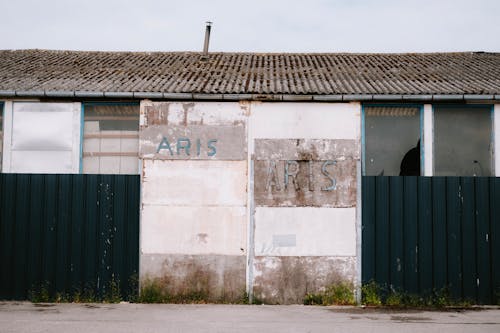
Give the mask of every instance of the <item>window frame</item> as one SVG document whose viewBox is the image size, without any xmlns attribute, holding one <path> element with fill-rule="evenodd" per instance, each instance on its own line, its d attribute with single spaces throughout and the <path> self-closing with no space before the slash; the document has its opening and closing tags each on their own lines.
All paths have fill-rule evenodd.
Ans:
<svg viewBox="0 0 500 333">
<path fill-rule="evenodd" d="M 137 106 L 139 110 L 140 110 L 140 101 L 115 101 L 111 102 L 101 101 L 81 101 L 81 124 L 80 131 L 81 135 L 80 140 L 80 166 L 79 173 L 84 174 L 83 170 L 84 146 L 85 134 L 84 130 L 85 126 L 85 108 L 89 106 Z M 140 118 L 140 111 L 139 112 L 139 120 Z"/>
<path fill-rule="evenodd" d="M 486 108 L 490 110 L 491 120 L 491 129 L 490 144 L 492 145 L 491 168 L 491 177 L 500 177 L 500 153 L 497 153 L 497 147 L 500 147 L 500 104 L 496 103 L 469 103 L 465 102 L 459 103 L 441 103 L 361 103 L 361 170 L 362 176 L 366 176 L 366 127 L 365 129 L 366 116 L 365 107 L 418 107 L 420 110 L 420 124 L 421 146 L 421 176 L 435 176 L 435 158 L 434 154 L 435 146 L 435 112 L 437 108 L 485 109 Z M 499 135 L 496 135 L 495 131 L 499 131 Z"/>
<path fill-rule="evenodd" d="M 361 103 L 361 143 L 362 147 L 361 152 L 361 170 L 362 176 L 366 176 L 366 113 L 365 107 L 399 107 L 418 108 L 419 112 L 419 130 L 421 141 L 420 155 L 421 171 L 421 176 L 424 175 L 425 161 L 425 147 L 423 143 L 424 133 L 424 104 L 420 103 Z"/>
<path fill-rule="evenodd" d="M 490 115 L 490 125 L 491 127 L 490 144 L 492 148 L 492 153 L 490 162 L 491 174 L 492 175 L 484 177 L 495 177 L 497 174 L 496 169 L 496 147 L 495 143 L 496 139 L 495 132 L 495 104 L 486 104 L 480 103 L 476 104 L 458 103 L 432 103 L 432 149 L 435 153 L 435 132 L 436 110 L 437 108 L 446 109 L 489 109 Z M 435 155 L 432 162 L 432 176 L 436 175 L 435 174 Z"/>
</svg>

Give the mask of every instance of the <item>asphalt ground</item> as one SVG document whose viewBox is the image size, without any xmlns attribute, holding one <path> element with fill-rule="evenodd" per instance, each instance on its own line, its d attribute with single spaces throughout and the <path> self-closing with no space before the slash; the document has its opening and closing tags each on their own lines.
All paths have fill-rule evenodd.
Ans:
<svg viewBox="0 0 500 333">
<path fill-rule="evenodd" d="M 91 332 L 258 332 L 404 332 L 444 332 L 500 332 L 500 307 L 494 307 L 467 309 L 449 309 L 445 311 L 402 310 L 353 307 L 328 307 L 316 306 L 224 305 L 132 304 L 103 304 L 99 303 L 85 304 L 51 303 L 35 304 L 27 302 L 0 302 L 0 333 L 15 332 L 62 332 L 66 333 Z"/>
</svg>

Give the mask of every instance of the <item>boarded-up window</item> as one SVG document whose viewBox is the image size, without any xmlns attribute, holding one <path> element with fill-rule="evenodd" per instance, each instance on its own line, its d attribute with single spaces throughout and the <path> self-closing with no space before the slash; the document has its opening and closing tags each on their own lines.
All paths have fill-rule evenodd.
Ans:
<svg viewBox="0 0 500 333">
<path fill-rule="evenodd" d="M 434 175 L 439 176 L 493 176 L 492 163 L 493 150 L 492 139 L 492 120 L 490 107 L 482 107 L 478 106 L 470 107 L 462 106 L 452 107 L 448 106 L 444 107 L 436 106 L 434 110 Z"/>
<path fill-rule="evenodd" d="M 420 150 L 419 146 L 420 134 L 420 107 L 382 106 L 365 106 L 365 165 L 365 175 L 373 176 L 374 175 L 394 176 L 403 175 L 420 175 Z"/>
<path fill-rule="evenodd" d="M 84 106 L 84 130 L 83 153 L 83 173 L 100 174 L 139 174 L 139 161 L 138 152 L 139 140 L 138 136 L 139 122 L 139 106 L 127 104 L 88 104 Z"/>
<path fill-rule="evenodd" d="M 5 147 L 3 154 L 3 172 L 14 173 L 79 173 L 80 139 L 81 115 L 79 103 L 51 103 L 29 102 L 13 102 L 5 113 L 5 119 L 10 119 L 4 123 L 5 134 L 3 139 Z"/>
</svg>

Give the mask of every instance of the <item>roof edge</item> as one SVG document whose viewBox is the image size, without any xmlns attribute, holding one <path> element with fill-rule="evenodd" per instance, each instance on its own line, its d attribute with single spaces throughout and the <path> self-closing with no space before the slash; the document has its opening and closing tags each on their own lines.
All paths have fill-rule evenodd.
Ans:
<svg viewBox="0 0 500 333">
<path fill-rule="evenodd" d="M 185 100 L 215 100 L 238 101 L 242 100 L 263 101 L 275 101 L 308 102 L 313 101 L 322 102 L 381 101 L 379 102 L 400 101 L 479 101 L 483 100 L 487 101 L 500 100 L 500 94 L 453 94 L 449 95 L 437 94 L 416 95 L 408 94 L 389 94 L 385 95 L 375 94 L 343 94 L 321 95 L 279 94 L 217 94 L 195 93 L 172 93 L 150 92 L 112 92 L 90 91 L 67 91 L 21 90 L 0 90 L 0 98 L 13 98 L 17 97 L 28 98 L 88 98 L 93 99 L 97 98 L 120 99 L 140 99 Z"/>
</svg>

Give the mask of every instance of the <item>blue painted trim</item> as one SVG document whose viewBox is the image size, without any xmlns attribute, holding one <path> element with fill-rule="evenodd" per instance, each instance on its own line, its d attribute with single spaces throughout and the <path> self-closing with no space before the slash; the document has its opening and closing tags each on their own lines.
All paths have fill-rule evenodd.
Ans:
<svg viewBox="0 0 500 333">
<path fill-rule="evenodd" d="M 389 103 L 391 102 L 383 103 L 371 103 L 367 102 L 369 103 L 363 103 L 363 106 L 370 107 L 414 107 L 419 108 L 423 107 L 423 104 L 428 104 L 426 103 Z"/>
<path fill-rule="evenodd" d="M 361 144 L 362 146 L 361 151 L 361 155 L 362 175 L 364 176 L 366 175 L 365 164 L 366 153 L 365 136 L 365 113 L 364 104 L 362 104 L 361 107 Z"/>
<path fill-rule="evenodd" d="M 495 125 L 495 111 L 494 104 L 490 106 L 491 108 L 490 112 L 491 116 L 491 131 L 490 144 L 492 148 L 492 152 L 490 169 L 492 170 L 492 176 L 494 177 L 496 174 L 496 168 L 500 166 L 496 166 L 495 160 L 496 161 L 497 148 L 495 145 L 495 130 L 496 132 Z"/>
<path fill-rule="evenodd" d="M 83 172 L 83 155 L 84 135 L 84 103 L 81 103 L 81 117 L 80 136 L 80 149 L 79 168 L 79 173 L 82 174 Z"/>
<path fill-rule="evenodd" d="M 424 107 L 423 105 L 419 107 L 420 111 L 420 165 L 420 176 L 424 176 L 425 164 L 425 145 L 424 134 L 425 130 L 424 121 Z"/>
<path fill-rule="evenodd" d="M 434 108 L 453 109 L 457 108 L 468 109 L 485 109 L 490 108 L 495 105 L 493 104 L 476 104 L 456 103 L 448 103 L 444 104 L 436 103 L 432 103 L 433 107 Z"/>
<path fill-rule="evenodd" d="M 0 146 L 0 173 L 2 172 L 3 162 L 3 144 L 4 140 L 3 139 L 4 127 L 5 111 L 4 102 L 0 102 L 0 113 L 2 121 L 1 120 L 0 127 L 0 132 L 2 132 L 2 140 L 0 141 L 2 146 Z"/>
<path fill-rule="evenodd" d="M 116 106 L 135 105 L 139 106 L 140 104 L 140 102 L 87 102 L 81 101 L 82 105 L 91 106 Z"/>
</svg>

